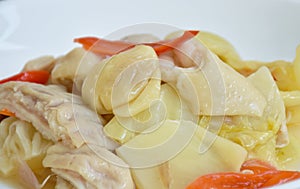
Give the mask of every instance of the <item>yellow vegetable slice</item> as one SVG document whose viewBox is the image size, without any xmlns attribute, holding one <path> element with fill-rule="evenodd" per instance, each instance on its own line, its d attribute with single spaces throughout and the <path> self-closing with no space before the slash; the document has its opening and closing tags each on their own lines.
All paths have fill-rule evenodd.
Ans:
<svg viewBox="0 0 300 189">
<path fill-rule="evenodd" d="M 202 175 L 215 172 L 230 171 L 238 171 L 240 167 L 247 155 L 246 150 L 240 146 L 228 140 L 211 133 L 204 129 L 189 121 L 178 121 L 166 120 L 158 129 L 153 132 L 138 135 L 120 147 L 116 149 L 116 153 L 131 167 L 133 177 L 138 188 L 148 189 L 159 188 L 179 189 L 183 188 L 189 183 L 198 177 Z M 214 143 L 205 143 L 212 140 L 207 140 L 203 137 L 209 137 L 214 139 Z M 205 146 L 207 150 L 203 153 L 199 152 L 200 148 Z"/>
<path fill-rule="evenodd" d="M 83 84 L 82 91 L 82 95 L 85 102 L 92 108 L 96 110 L 100 114 L 109 114 L 113 113 L 122 116 L 126 116 L 128 117 L 136 114 L 148 108 L 149 104 L 154 100 L 159 98 L 160 84 L 160 73 L 158 65 L 158 59 L 156 53 L 150 46 L 138 45 L 131 49 L 115 55 L 99 64 L 95 65 L 91 74 L 88 75 Z"/>
<path fill-rule="evenodd" d="M 182 102 L 177 93 L 175 89 L 168 84 L 162 84 L 161 88 L 159 101 L 154 102 L 149 108 L 131 117 L 124 117 L 116 116 L 109 121 L 104 127 L 104 131 L 106 135 L 117 141 L 119 143 L 123 144 L 128 141 L 136 135 L 146 129 L 148 129 L 151 127 L 155 127 L 160 125 L 160 123 L 166 119 L 175 120 L 196 120 L 197 116 L 193 115 L 186 105 Z"/>
<path fill-rule="evenodd" d="M 180 52 L 184 52 L 181 59 L 191 59 L 196 66 L 184 68 L 167 64 L 161 65 L 162 80 L 175 86 L 183 100 L 188 104 L 194 114 L 201 115 L 217 116 L 226 115 L 242 115 L 261 116 L 266 105 L 266 101 L 262 95 L 245 77 L 223 62 L 214 54 L 197 40 L 189 41 L 178 47 Z"/>
</svg>

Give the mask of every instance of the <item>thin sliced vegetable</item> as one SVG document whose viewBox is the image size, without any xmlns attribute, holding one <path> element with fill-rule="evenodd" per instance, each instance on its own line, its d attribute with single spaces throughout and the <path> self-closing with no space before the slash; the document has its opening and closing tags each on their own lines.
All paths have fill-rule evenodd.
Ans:
<svg viewBox="0 0 300 189">
<path fill-rule="evenodd" d="M 174 49 L 180 45 L 181 44 L 197 35 L 199 32 L 200 31 L 191 30 L 187 30 L 189 31 L 185 31 L 182 36 L 179 37 L 171 40 L 168 40 L 151 43 L 145 43 L 145 45 L 147 45 L 151 46 L 155 50 L 158 55 L 168 51 Z"/>
<path fill-rule="evenodd" d="M 48 71 L 40 70 L 33 70 L 35 71 L 30 71 L 22 72 L 12 76 L 5 79 L 0 80 L 0 84 L 2 84 L 11 81 L 19 81 L 30 82 L 42 84 L 46 84 L 47 83 L 50 76 L 50 73 Z"/>
<path fill-rule="evenodd" d="M 278 170 L 274 167 L 265 162 L 258 160 L 249 160 L 245 161 L 241 167 L 241 171 L 245 171 L 248 170 L 254 173 L 235 173 L 231 172 L 225 173 L 218 173 L 201 176 L 192 183 L 185 188 L 188 189 L 202 189 L 217 188 L 215 189 L 224 188 L 246 189 L 267 187 L 278 185 L 300 178 L 300 172 L 294 171 L 282 171 Z"/>
<path fill-rule="evenodd" d="M 274 174 L 272 174 L 272 177 L 266 182 L 261 186 L 264 187 L 269 187 L 281 184 L 283 184 L 290 181 L 300 178 L 300 173 L 295 171 L 279 171 Z"/>
<path fill-rule="evenodd" d="M 121 52 L 129 49 L 140 44 L 136 44 L 123 41 L 112 41 L 94 37 L 84 37 L 80 38 L 77 38 L 73 41 L 82 44 L 84 49 L 106 56 L 111 56 L 117 54 Z M 170 40 L 165 40 L 152 43 L 142 43 L 142 45 L 146 45 L 150 46 L 155 50 L 158 55 L 173 49 L 177 47 L 179 45 L 192 38 L 196 35 L 197 35 L 199 31 L 192 30 L 188 30 L 183 33 L 183 35 L 177 38 Z"/>
<path fill-rule="evenodd" d="M 78 38 L 74 39 L 74 43 L 75 42 L 82 44 L 84 49 L 90 51 L 95 52 L 93 53 L 98 53 L 102 55 L 106 55 L 111 56 L 119 53 L 135 46 L 136 45 L 131 43 L 120 41 L 112 41 L 98 38 L 94 37 L 81 37 L 83 38 Z"/>
<path fill-rule="evenodd" d="M 247 189 L 258 188 L 262 186 L 264 182 L 265 178 L 255 174 L 248 174 L 228 172 L 229 173 L 221 173 L 205 175 L 200 177 L 191 184 L 185 188 L 188 189 L 208 189 L 212 188 L 217 189 L 225 188 L 238 189 Z M 269 180 L 270 179 L 272 175 L 267 175 Z"/>
</svg>

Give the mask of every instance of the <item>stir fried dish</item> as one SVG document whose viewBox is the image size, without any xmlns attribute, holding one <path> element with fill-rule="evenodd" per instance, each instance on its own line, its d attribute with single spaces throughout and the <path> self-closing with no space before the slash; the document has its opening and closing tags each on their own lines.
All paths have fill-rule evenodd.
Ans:
<svg viewBox="0 0 300 189">
<path fill-rule="evenodd" d="M 300 89 L 300 45 L 296 50 L 295 59 L 291 62 L 280 60 L 265 62 L 253 60 L 243 60 L 231 44 L 220 36 L 209 32 L 192 30 L 174 32 L 161 39 L 150 34 L 135 34 L 126 36 L 118 40 L 111 40 L 95 37 L 80 37 L 73 40 L 78 46 L 62 56 L 42 56 L 27 62 L 19 73 L 0 81 L 0 178 L 13 180 L 25 188 L 37 189 L 41 188 L 120 189 L 195 189 L 218 188 L 263 188 L 282 184 L 300 178 Z"/>
</svg>

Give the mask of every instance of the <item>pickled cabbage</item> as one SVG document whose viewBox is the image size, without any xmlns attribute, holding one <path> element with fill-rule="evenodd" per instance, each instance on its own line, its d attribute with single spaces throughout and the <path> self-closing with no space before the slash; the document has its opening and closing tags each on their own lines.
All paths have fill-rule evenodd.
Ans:
<svg viewBox="0 0 300 189">
<path fill-rule="evenodd" d="M 41 134 L 35 130 L 33 126 L 29 123 L 24 121 L 19 120 L 13 117 L 9 117 L 1 121 L 0 126 L 0 144 L 1 148 L 0 155 L 0 171 L 6 176 L 16 175 L 18 171 L 19 159 L 24 160 L 33 171 L 36 172 L 43 170 L 42 161 L 45 155 L 47 150 L 53 143 L 43 138 Z"/>
</svg>

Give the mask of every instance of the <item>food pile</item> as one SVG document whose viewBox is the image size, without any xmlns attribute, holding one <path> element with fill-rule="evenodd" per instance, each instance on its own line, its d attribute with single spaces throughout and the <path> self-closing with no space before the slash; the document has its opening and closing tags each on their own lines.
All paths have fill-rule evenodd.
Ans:
<svg viewBox="0 0 300 189">
<path fill-rule="evenodd" d="M 261 188 L 280 184 L 300 178 L 300 137 L 300 48 L 298 46 L 294 62 L 281 61 L 267 62 L 242 60 L 231 44 L 221 37 L 209 32 L 188 30 L 170 33 L 163 41 L 150 34 L 133 34 L 116 41 L 92 37 L 81 37 L 73 40 L 81 45 L 60 57 L 44 56 L 28 61 L 21 71 L 12 77 L 0 80 L 0 177 L 16 179 L 26 188 L 105 188 L 128 189 L 132 188 L 147 189 L 157 189 L 244 188 Z"/>
</svg>

